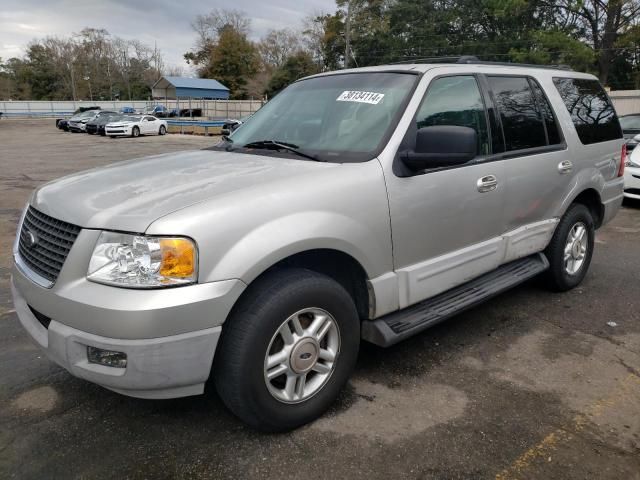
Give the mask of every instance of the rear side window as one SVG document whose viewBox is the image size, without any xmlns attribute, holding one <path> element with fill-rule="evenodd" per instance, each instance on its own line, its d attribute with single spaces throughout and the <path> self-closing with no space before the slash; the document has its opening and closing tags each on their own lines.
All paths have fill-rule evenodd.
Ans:
<svg viewBox="0 0 640 480">
<path fill-rule="evenodd" d="M 495 102 L 501 118 L 505 142 L 505 151 L 512 151 L 547 146 L 545 127 L 537 109 L 533 93 L 527 78 L 523 77 L 512 77 L 490 76 L 488 80 L 490 87 L 493 92 Z"/>
<path fill-rule="evenodd" d="M 603 88 L 597 80 L 562 78 L 554 78 L 553 81 L 569 112 L 581 142 L 586 145 L 618 139 L 622 137 L 622 132 L 613 106 Z"/>
<path fill-rule="evenodd" d="M 478 137 L 478 151 L 480 155 L 487 155 L 489 151 L 489 144 L 487 123 L 484 105 L 477 82 L 474 76 L 463 76 L 441 77 L 432 81 L 420 107 L 416 118 L 418 129 L 430 126 L 441 126 L 445 125 L 470 127 L 477 131 Z"/>
</svg>

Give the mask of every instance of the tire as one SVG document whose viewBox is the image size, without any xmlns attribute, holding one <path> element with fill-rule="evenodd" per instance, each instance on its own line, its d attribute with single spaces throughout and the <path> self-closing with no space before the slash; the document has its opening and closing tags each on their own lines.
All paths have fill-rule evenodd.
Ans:
<svg viewBox="0 0 640 480">
<path fill-rule="evenodd" d="M 572 204 L 560 221 L 550 243 L 546 249 L 545 254 L 550 264 L 546 276 L 551 289 L 558 292 L 567 291 L 576 287 L 582 282 L 588 270 L 591 260 L 595 243 L 595 228 L 593 218 L 588 208 L 581 204 Z M 579 232 L 581 227 L 584 228 L 584 234 L 577 245 L 574 241 L 573 246 L 568 244 L 570 236 L 575 237 Z"/>
<path fill-rule="evenodd" d="M 136 138 L 140 136 L 140 131 L 138 127 L 136 126 L 134 126 L 132 130 L 132 137 Z"/>
<path fill-rule="evenodd" d="M 163 125 L 161 125 L 159 131 L 159 135 L 161 135 L 161 136 L 166 134 L 166 127 Z"/>
<path fill-rule="evenodd" d="M 354 302 L 343 287 L 327 276 L 302 269 L 288 269 L 271 272 L 251 285 L 224 325 L 213 368 L 214 383 L 223 402 L 235 415 L 256 429 L 273 432 L 290 430 L 316 419 L 332 404 L 347 381 L 356 363 L 360 340 L 360 325 Z M 318 320 L 318 332 L 326 331 L 317 347 L 324 353 L 337 351 L 332 364 L 320 356 L 312 366 L 316 355 L 308 354 L 312 337 L 292 335 L 293 348 L 287 346 L 279 332 L 294 325 L 288 321 L 298 317 L 299 326 L 312 330 L 313 320 Z M 302 399 L 295 394 L 287 400 L 277 396 L 285 394 L 288 376 L 295 378 L 306 377 L 306 383 Z M 266 364 L 268 353 L 278 353 L 283 357 L 271 371 Z M 281 367 L 288 371 L 270 381 L 266 377 L 266 369 L 272 372 Z M 294 371 L 293 357 L 301 364 L 302 374 Z M 320 366 L 325 373 L 315 373 Z M 293 350 L 288 355 L 286 348 Z"/>
</svg>

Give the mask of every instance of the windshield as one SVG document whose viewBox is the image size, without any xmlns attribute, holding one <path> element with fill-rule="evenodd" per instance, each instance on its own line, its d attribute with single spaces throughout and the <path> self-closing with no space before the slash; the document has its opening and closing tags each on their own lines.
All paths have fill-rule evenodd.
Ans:
<svg viewBox="0 0 640 480">
<path fill-rule="evenodd" d="M 627 116 L 618 117 L 623 130 L 640 130 L 640 115 L 629 115 Z"/>
<path fill-rule="evenodd" d="M 231 150 L 241 148 L 245 145 L 266 140 L 289 144 L 300 150 L 326 161 L 353 162 L 370 160 L 375 157 L 395 125 L 417 80 L 417 74 L 386 73 L 363 73 L 341 74 L 312 78 L 294 83 L 279 94 L 253 115 L 249 121 L 230 136 L 232 143 Z M 288 155 L 283 149 L 279 154 Z"/>
<path fill-rule="evenodd" d="M 78 119 L 93 118 L 99 112 L 95 110 L 89 110 L 73 115 L 72 119 L 74 120 Z"/>
</svg>

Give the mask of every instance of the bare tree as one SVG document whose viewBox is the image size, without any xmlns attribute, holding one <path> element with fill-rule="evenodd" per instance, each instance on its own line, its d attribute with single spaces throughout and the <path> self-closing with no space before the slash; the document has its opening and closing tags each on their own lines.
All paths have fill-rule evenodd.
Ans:
<svg viewBox="0 0 640 480">
<path fill-rule="evenodd" d="M 212 43 L 216 42 L 220 34 L 225 27 L 230 26 L 236 31 L 245 35 L 249 34 L 251 22 L 246 13 L 239 10 L 213 9 L 209 13 L 197 15 L 192 23 L 192 27 L 198 36 L 196 48 L 201 49 Z"/>
<path fill-rule="evenodd" d="M 264 66 L 268 69 L 281 67 L 286 62 L 287 58 L 295 52 L 302 49 L 301 34 L 289 29 L 282 29 L 280 30 L 270 30 L 267 34 L 257 45 L 258 51 Z"/>
</svg>

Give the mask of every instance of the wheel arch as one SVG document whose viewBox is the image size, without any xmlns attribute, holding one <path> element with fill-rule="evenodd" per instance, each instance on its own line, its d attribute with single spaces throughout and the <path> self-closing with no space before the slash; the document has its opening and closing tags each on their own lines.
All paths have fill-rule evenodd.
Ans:
<svg viewBox="0 0 640 480">
<path fill-rule="evenodd" d="M 593 188 L 586 188 L 573 198 L 570 204 L 578 203 L 583 205 L 588 208 L 594 220 L 594 224 L 596 229 L 601 226 L 604 218 L 604 207 L 599 192 Z"/>
<path fill-rule="evenodd" d="M 373 293 L 369 286 L 367 273 L 361 263 L 351 255 L 339 250 L 328 248 L 314 248 L 295 253 L 280 259 L 266 268 L 252 279 L 235 303 L 233 308 L 240 303 L 245 296 L 251 293 L 251 286 L 267 275 L 277 270 L 289 268 L 301 268 L 328 276 L 341 285 L 349 294 L 353 300 L 360 319 L 369 318 L 371 306 L 375 303 L 372 297 Z"/>
</svg>

